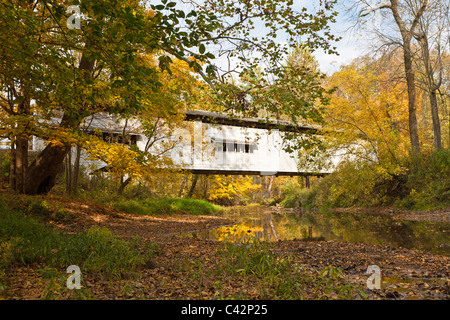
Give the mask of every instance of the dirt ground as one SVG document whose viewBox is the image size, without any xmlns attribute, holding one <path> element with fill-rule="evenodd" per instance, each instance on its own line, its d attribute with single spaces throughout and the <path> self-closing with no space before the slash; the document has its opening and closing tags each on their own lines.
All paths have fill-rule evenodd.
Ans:
<svg viewBox="0 0 450 320">
<path fill-rule="evenodd" d="M 206 270 L 213 270 L 217 262 L 216 251 L 222 245 L 218 242 L 178 236 L 177 234 L 196 230 L 204 230 L 219 226 L 233 224 L 233 220 L 212 216 L 161 216 L 155 217 L 127 214 L 98 204 L 73 201 L 69 202 L 56 198 L 51 201 L 58 201 L 74 214 L 70 221 L 49 221 L 54 227 L 69 233 L 78 232 L 95 225 L 107 227 L 115 234 L 124 238 L 140 237 L 144 241 L 157 243 L 159 250 L 151 264 L 139 271 L 141 276 L 131 279 L 123 279 L 113 285 L 98 275 L 84 275 L 85 285 L 95 299 L 197 299 L 236 298 L 256 299 L 260 298 L 253 283 L 239 278 L 227 279 L 209 279 Z M 380 245 L 326 241 L 315 241 L 293 240 L 273 242 L 273 250 L 281 256 L 290 255 L 294 257 L 295 263 L 307 269 L 319 271 L 329 265 L 341 268 L 347 280 L 362 285 L 369 299 L 450 299 L 450 257 L 401 248 L 396 248 Z M 50 285 L 39 278 L 33 268 L 17 268 L 9 277 L 10 283 L 9 297 L 13 299 L 41 299 L 43 290 Z M 368 265 L 377 265 L 381 268 L 382 284 L 380 290 L 370 290 L 366 288 L 366 282 L 369 276 L 366 272 Z M 428 218 L 448 222 L 448 212 L 442 210 L 437 212 L 428 212 Z M 426 219 L 427 213 L 419 213 L 408 215 L 413 219 Z M 401 217 L 405 212 L 386 212 Z M 62 293 L 55 298 L 68 298 L 68 293 Z M 201 270 L 195 265 L 201 265 Z"/>
</svg>

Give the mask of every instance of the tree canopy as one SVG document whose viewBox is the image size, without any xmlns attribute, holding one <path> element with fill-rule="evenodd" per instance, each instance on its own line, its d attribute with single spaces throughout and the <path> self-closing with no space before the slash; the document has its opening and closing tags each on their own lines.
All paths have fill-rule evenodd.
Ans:
<svg viewBox="0 0 450 320">
<path fill-rule="evenodd" d="M 166 0 L 156 5 L 153 1 L 121 0 L 70 1 L 58 0 L 5 0 L 0 3 L 0 40 L 2 47 L 0 54 L 0 83 L 2 118 L 2 134 L 11 139 L 16 172 L 13 176 L 17 191 L 33 194 L 48 192 L 54 184 L 56 175 L 77 134 L 80 125 L 86 117 L 101 111 L 123 117 L 140 112 L 148 101 L 161 93 L 162 83 L 158 69 L 170 71 L 175 59 L 183 61 L 210 86 L 213 94 L 229 94 L 224 88 L 226 75 L 236 71 L 241 75 L 263 64 L 265 81 L 272 84 L 283 79 L 285 65 L 279 63 L 300 38 L 312 50 L 319 48 L 334 52 L 331 42 L 337 39 L 328 30 L 337 13 L 332 9 L 337 1 L 325 1 L 313 12 L 305 8 L 296 11 L 292 0 L 274 1 L 247 0 L 233 1 L 210 0 L 199 3 L 185 0 L 184 5 Z M 49 141 L 46 147 L 29 166 L 25 152 L 31 134 Z M 256 103 L 253 108 L 269 110 L 268 116 L 290 112 L 290 120 L 298 120 L 291 108 L 278 107 L 273 111 L 263 103 Z M 237 58 L 237 65 L 223 73 L 213 59 L 224 56 L 228 59 Z M 245 114 L 252 111 L 239 105 L 225 107 Z M 74 17 L 68 6 L 79 6 L 80 17 Z M 275 40 L 283 33 L 289 42 L 282 46 Z M 79 18 L 79 29 L 70 27 L 67 21 Z M 312 106 L 313 100 L 296 109 L 299 113 Z M 153 55 L 158 63 L 148 63 L 147 55 Z M 265 84 L 253 83 L 252 90 L 258 90 Z M 311 96 L 323 89 L 313 86 Z M 257 26 L 262 27 L 263 32 L 257 32 Z"/>
</svg>

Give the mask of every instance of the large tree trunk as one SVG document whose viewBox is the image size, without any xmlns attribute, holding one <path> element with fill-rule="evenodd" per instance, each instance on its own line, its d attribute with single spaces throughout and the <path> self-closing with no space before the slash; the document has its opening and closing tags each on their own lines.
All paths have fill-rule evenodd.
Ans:
<svg viewBox="0 0 450 320">
<path fill-rule="evenodd" d="M 61 172 L 64 161 L 67 155 L 71 149 L 71 145 L 67 142 L 61 141 L 57 143 L 49 143 L 30 165 L 26 173 L 24 193 L 29 194 L 47 194 L 52 189 L 55 184 L 57 175 Z M 80 124 L 83 117 L 72 114 L 70 115 L 65 114 L 61 120 L 60 127 L 65 128 L 77 128 Z"/>
<path fill-rule="evenodd" d="M 415 73 L 413 67 L 411 52 L 410 43 L 404 45 L 404 57 L 407 86 L 408 96 L 408 110 L 409 118 L 408 122 L 409 126 L 410 142 L 411 140 L 412 155 L 415 156 L 420 155 L 420 145 L 418 132 L 417 115 L 417 101 L 415 79 Z"/>
<path fill-rule="evenodd" d="M 48 144 L 45 148 L 30 165 L 27 171 L 25 183 L 24 193 L 33 195 L 38 194 L 47 194 L 52 189 L 55 184 L 57 175 L 61 171 L 63 162 L 70 149 L 70 144 Z"/>
<path fill-rule="evenodd" d="M 23 192 L 27 194 L 46 194 L 52 189 L 55 184 L 57 175 L 61 171 L 64 160 L 71 148 L 70 144 L 66 142 L 60 142 L 58 143 L 49 143 L 45 148 L 30 165 L 26 173 L 25 186 Z M 61 120 L 60 127 L 65 128 L 78 128 L 84 117 L 71 111 L 70 113 L 65 113 Z M 95 63 L 94 59 L 90 59 L 83 55 L 80 61 L 79 70 L 83 72 L 83 76 L 86 81 L 90 79 Z M 90 42 L 88 38 L 85 48 L 90 47 Z"/>
<path fill-rule="evenodd" d="M 400 31 L 403 43 L 404 62 L 406 77 L 408 97 L 409 128 L 412 153 L 413 158 L 416 158 L 420 153 L 420 145 L 418 131 L 417 118 L 416 114 L 417 106 L 415 74 L 413 67 L 413 60 L 411 46 L 411 41 L 420 19 L 424 12 L 428 4 L 428 0 L 424 0 L 421 7 L 416 13 L 409 29 L 408 30 L 405 20 L 401 19 L 398 0 L 390 0 L 390 7 L 396 23 Z"/>
<path fill-rule="evenodd" d="M 430 52 L 427 35 L 424 31 L 416 36 L 422 47 L 423 61 L 425 68 L 425 72 L 426 86 L 427 86 L 430 104 L 432 121 L 434 138 L 434 147 L 435 151 L 441 150 L 442 146 L 441 129 L 438 109 L 437 92 L 441 86 L 442 80 L 442 71 L 439 72 L 439 79 L 435 82 L 435 71 L 432 65 L 430 56 Z M 438 50 L 438 54 L 440 54 L 440 50 Z"/>
</svg>

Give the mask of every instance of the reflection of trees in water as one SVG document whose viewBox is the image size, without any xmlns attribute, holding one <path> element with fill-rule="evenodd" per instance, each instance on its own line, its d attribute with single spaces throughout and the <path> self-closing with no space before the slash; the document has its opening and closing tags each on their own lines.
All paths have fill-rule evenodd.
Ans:
<svg viewBox="0 0 450 320">
<path fill-rule="evenodd" d="M 446 244 L 450 243 L 449 224 L 417 221 L 399 221 L 391 219 L 389 216 L 382 215 L 347 213 L 330 213 L 309 213 L 277 215 L 275 219 L 278 233 L 282 239 L 307 238 L 308 232 L 308 226 L 313 226 L 313 237 L 322 237 L 326 240 L 336 240 L 350 242 L 360 242 L 396 246 L 400 246 L 411 249 L 415 248 L 430 251 L 437 249 L 440 253 L 444 253 L 449 254 Z"/>
<path fill-rule="evenodd" d="M 418 221 L 404 221 L 394 220 L 385 215 L 346 213 L 281 213 L 255 212 L 247 212 L 239 217 L 239 222 L 232 226 L 215 229 L 198 236 L 202 238 L 224 241 L 240 242 L 256 238 L 265 241 L 287 240 L 298 239 L 329 240 L 351 242 L 359 242 L 403 247 L 413 249 L 421 249 L 442 254 L 450 255 L 450 224 Z M 312 233 L 307 231 L 312 226 Z"/>
<path fill-rule="evenodd" d="M 219 228 L 211 230 L 206 233 L 197 233 L 197 237 L 220 241 L 241 242 L 251 240 L 255 238 L 264 241 L 278 241 L 278 235 L 274 223 L 273 223 L 271 214 L 264 214 L 257 217 L 241 217 L 240 222 L 234 225 Z"/>
</svg>

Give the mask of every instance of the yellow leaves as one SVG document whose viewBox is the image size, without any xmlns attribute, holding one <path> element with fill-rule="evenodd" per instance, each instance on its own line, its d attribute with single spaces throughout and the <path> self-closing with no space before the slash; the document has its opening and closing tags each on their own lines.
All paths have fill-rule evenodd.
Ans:
<svg viewBox="0 0 450 320">
<path fill-rule="evenodd" d="M 146 14 L 151 18 L 155 17 L 156 13 L 157 12 L 151 9 L 146 9 L 145 11 L 145 15 Z"/>
<path fill-rule="evenodd" d="M 251 193 L 260 189 L 261 185 L 254 184 L 251 177 L 247 177 L 235 176 L 231 177 L 223 176 L 214 176 L 210 189 L 210 193 L 208 199 L 213 201 L 226 199 L 231 200 L 240 195 L 247 195 Z"/>
<path fill-rule="evenodd" d="M 136 161 L 139 155 L 136 151 L 129 149 L 126 145 L 115 143 L 110 144 L 103 141 L 96 137 L 89 137 L 84 143 L 84 147 L 88 155 L 88 160 L 99 160 L 105 162 L 108 167 L 108 171 L 117 179 L 124 175 L 128 175 L 128 177 L 139 177 L 143 175 L 142 169 L 138 162 Z"/>
<path fill-rule="evenodd" d="M 379 170 L 385 170 L 391 173 L 403 170 L 397 160 L 409 151 L 408 124 L 408 109 L 405 85 L 394 80 L 389 69 L 380 65 L 371 66 L 380 62 L 357 61 L 350 65 L 345 67 L 331 76 L 328 83 L 330 87 L 337 86 L 338 90 L 332 95 L 326 114 L 327 121 L 335 131 L 344 132 L 333 142 L 337 145 L 348 145 L 357 141 L 359 136 L 359 153 L 354 154 L 359 158 L 376 160 L 383 168 Z M 386 171 L 378 173 L 385 175 Z"/>
<path fill-rule="evenodd" d="M 218 230 L 218 236 L 217 241 L 223 241 L 232 242 L 250 240 L 254 238 L 256 231 L 263 231 L 262 227 L 256 227 L 252 228 L 248 227 L 243 224 L 237 224 L 237 225 L 226 227 L 221 228 Z"/>
<path fill-rule="evenodd" d="M 202 101 L 206 87 L 193 72 L 187 62 L 171 57 L 170 72 L 166 70 L 162 71 L 157 71 L 158 81 L 162 84 L 156 92 L 152 92 L 147 95 L 144 102 L 145 106 L 144 112 L 145 116 L 157 116 L 166 115 L 168 111 L 173 114 L 173 111 L 177 111 L 189 109 L 195 109 L 197 104 L 200 109 L 204 109 Z M 161 55 L 165 53 L 154 53 L 156 54 L 144 56 L 144 58 L 148 64 L 157 68 L 158 64 L 158 54 Z"/>
</svg>

